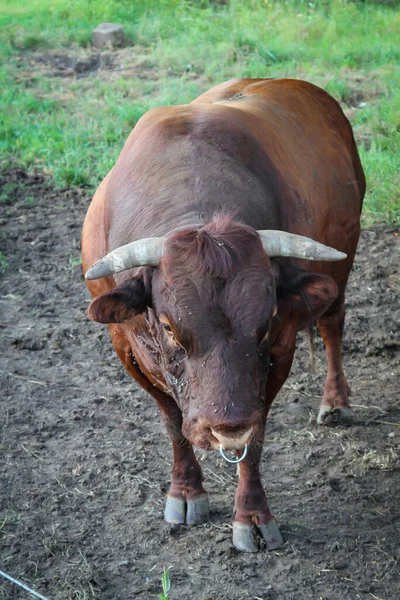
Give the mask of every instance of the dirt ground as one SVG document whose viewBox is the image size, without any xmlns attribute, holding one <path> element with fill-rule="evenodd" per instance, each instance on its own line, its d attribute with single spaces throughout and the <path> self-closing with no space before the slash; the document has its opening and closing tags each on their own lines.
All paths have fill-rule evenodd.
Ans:
<svg viewBox="0 0 400 600">
<path fill-rule="evenodd" d="M 232 547 L 230 521 L 236 482 L 235 471 L 214 453 L 200 453 L 211 504 L 210 522 L 195 529 L 163 523 L 164 498 L 170 482 L 171 446 L 153 401 L 130 380 L 113 352 L 106 328 L 89 321 L 86 314 L 89 298 L 79 264 L 81 225 L 90 199 L 84 189 L 55 189 L 42 177 L 16 169 L 1 178 L 0 249 L 9 262 L 1 279 L 0 298 L 1 391 L 0 568 L 52 600 L 122 600 L 155 598 L 161 591 L 160 577 L 164 566 L 170 570 L 172 600 L 311 600 L 366 599 L 393 600 L 400 598 L 400 484 L 399 329 L 400 324 L 398 230 L 383 225 L 364 230 L 347 294 L 347 318 L 344 342 L 344 364 L 352 389 L 357 422 L 350 428 L 321 428 L 314 422 L 322 391 L 326 364 L 321 339 L 317 340 L 316 373 L 310 373 L 307 343 L 301 336 L 293 373 L 275 402 L 268 423 L 262 466 L 263 481 L 286 543 L 278 551 L 241 554 Z M 26 593 L 4 580 L 0 581 L 0 598 L 27 599 Z"/>
</svg>

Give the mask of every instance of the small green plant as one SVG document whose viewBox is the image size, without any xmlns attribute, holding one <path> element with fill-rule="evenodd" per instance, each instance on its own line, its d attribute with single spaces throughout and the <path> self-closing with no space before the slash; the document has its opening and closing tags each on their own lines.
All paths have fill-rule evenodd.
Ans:
<svg viewBox="0 0 400 600">
<path fill-rule="evenodd" d="M 69 258 L 69 263 L 71 267 L 74 267 L 82 264 L 82 257 L 80 256 L 74 256 L 71 252 Z"/>
<path fill-rule="evenodd" d="M 158 595 L 159 600 L 168 600 L 169 598 L 168 594 L 170 590 L 171 585 L 170 581 L 169 570 L 164 568 L 163 571 L 162 578 L 161 576 L 161 581 L 163 593 Z"/>
</svg>

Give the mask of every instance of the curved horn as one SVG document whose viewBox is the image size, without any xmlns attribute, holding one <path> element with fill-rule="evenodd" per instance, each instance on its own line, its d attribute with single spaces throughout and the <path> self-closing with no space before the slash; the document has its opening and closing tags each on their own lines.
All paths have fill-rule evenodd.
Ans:
<svg viewBox="0 0 400 600">
<path fill-rule="evenodd" d="M 157 237 L 155 238 L 148 238 L 135 241 L 115 249 L 94 264 L 86 273 L 85 279 L 92 280 L 111 275 L 131 268 L 141 266 L 158 266 L 163 253 L 163 247 L 164 237 Z"/>
<path fill-rule="evenodd" d="M 292 257 L 315 261 L 338 261 L 347 258 L 346 254 L 328 246 L 322 244 L 304 236 L 299 235 L 277 230 L 259 230 L 258 233 L 265 251 L 269 257 Z"/>
</svg>

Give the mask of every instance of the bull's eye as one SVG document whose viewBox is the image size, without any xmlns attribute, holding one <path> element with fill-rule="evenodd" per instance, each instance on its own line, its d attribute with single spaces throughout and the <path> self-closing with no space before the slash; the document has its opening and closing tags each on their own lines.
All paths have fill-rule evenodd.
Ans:
<svg viewBox="0 0 400 600">
<path fill-rule="evenodd" d="M 180 342 L 176 338 L 173 330 L 167 316 L 165 314 L 161 314 L 159 318 L 161 327 L 162 327 L 167 337 L 168 343 L 171 348 L 180 349 L 184 349 Z"/>
<path fill-rule="evenodd" d="M 163 328 L 166 333 L 168 334 L 172 334 L 172 329 L 169 320 L 167 316 L 163 314 L 161 314 L 159 318 L 160 322 L 160 324 Z"/>
<path fill-rule="evenodd" d="M 168 340 L 174 344 L 175 346 L 176 342 L 172 328 L 166 316 L 162 315 L 160 317 L 160 324 L 162 327 L 167 336 Z"/>
</svg>

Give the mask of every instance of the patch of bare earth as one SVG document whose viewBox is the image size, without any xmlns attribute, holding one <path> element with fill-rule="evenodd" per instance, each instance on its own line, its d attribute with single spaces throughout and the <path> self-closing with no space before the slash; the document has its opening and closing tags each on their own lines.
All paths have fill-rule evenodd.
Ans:
<svg viewBox="0 0 400 600">
<path fill-rule="evenodd" d="M 14 59 L 20 68 L 17 78 L 21 83 L 27 83 L 41 76 L 50 78 L 61 77 L 71 81 L 96 76 L 99 80 L 112 81 L 117 80 L 122 77 L 127 80 L 159 81 L 162 77 L 179 77 L 184 75 L 189 79 L 200 79 L 201 71 L 193 69 L 193 65 L 189 64 L 181 71 L 176 71 L 172 67 L 164 68 L 160 67 L 154 59 L 151 48 L 144 46 L 136 45 L 120 49 L 108 50 L 85 49 L 77 47 L 72 47 L 67 50 L 47 51 L 34 51 L 21 55 Z"/>
<path fill-rule="evenodd" d="M 106 329 L 89 321 L 86 314 L 89 298 L 78 261 L 80 231 L 89 198 L 83 189 L 55 189 L 42 177 L 15 170 L 1 176 L 0 249 L 9 264 L 1 279 L 0 304 L 1 386 L 0 431 L 0 560 L 1 568 L 53 600 L 92 598 L 107 600 L 151 599 L 161 592 L 160 578 L 163 567 L 170 567 L 171 599 L 222 600 L 399 599 L 400 505 L 399 311 L 398 232 L 384 225 L 363 231 L 347 295 L 347 322 L 344 340 L 344 362 L 352 390 L 357 422 L 350 428 L 322 429 L 314 423 L 327 367 L 321 341 L 317 342 L 317 373 L 309 373 L 307 344 L 301 338 L 292 374 L 274 405 L 268 423 L 262 467 L 263 481 L 286 543 L 278 551 L 240 554 L 232 547 L 230 522 L 236 483 L 235 472 L 214 453 L 200 455 L 211 502 L 210 522 L 194 529 L 163 523 L 163 505 L 170 478 L 171 450 L 154 402 L 129 379 L 112 350 Z M 2 580 L 0 598 L 27 598 L 25 592 Z"/>
</svg>

